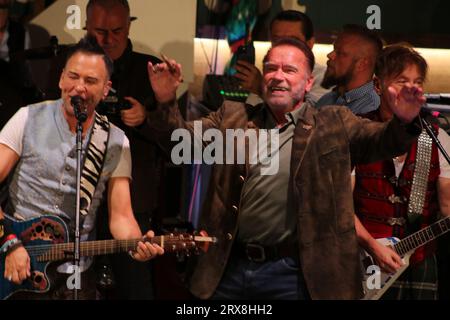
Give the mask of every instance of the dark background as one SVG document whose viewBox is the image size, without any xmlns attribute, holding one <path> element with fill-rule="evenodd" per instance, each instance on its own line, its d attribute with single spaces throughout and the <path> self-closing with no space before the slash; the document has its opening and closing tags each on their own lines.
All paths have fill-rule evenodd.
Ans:
<svg viewBox="0 0 450 320">
<path fill-rule="evenodd" d="M 332 43 L 334 34 L 345 24 L 351 23 L 365 25 L 370 15 L 365 12 L 370 5 L 378 5 L 381 10 L 381 32 L 384 39 L 389 43 L 401 41 L 406 41 L 417 47 L 442 48 L 450 48 L 450 1 L 446 0 L 403 0 L 399 1 L 387 0 L 298 0 L 299 4 L 306 6 L 306 12 L 314 23 L 317 43 Z M 197 37 L 218 38 L 225 38 L 223 27 L 228 13 L 218 14 L 212 13 L 205 5 L 205 0 L 197 0 Z M 272 18 L 282 9 L 281 0 L 272 0 L 271 9 L 258 17 L 258 22 L 253 32 L 253 40 L 268 41 L 267 30 Z M 218 24 L 220 32 L 215 32 Z"/>
</svg>

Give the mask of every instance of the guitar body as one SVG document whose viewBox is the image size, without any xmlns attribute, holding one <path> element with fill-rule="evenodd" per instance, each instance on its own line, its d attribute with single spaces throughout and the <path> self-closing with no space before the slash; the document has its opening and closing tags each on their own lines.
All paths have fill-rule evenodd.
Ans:
<svg viewBox="0 0 450 320">
<path fill-rule="evenodd" d="M 405 270 L 409 264 L 409 259 L 416 249 L 444 234 L 450 231 L 450 216 L 447 216 L 420 230 L 406 237 L 400 241 L 398 238 L 391 237 L 387 238 L 377 239 L 377 241 L 384 245 L 389 246 L 402 257 L 404 264 L 399 270 L 392 274 L 388 274 L 381 272 L 379 266 L 380 274 L 376 274 L 377 270 L 374 270 L 374 267 L 367 269 L 375 265 L 375 264 L 371 256 L 365 251 L 361 252 L 361 264 L 364 276 L 363 285 L 365 292 L 364 300 L 375 300 L 380 298 L 386 291 L 398 278 Z M 381 281 L 377 284 L 378 275 Z"/>
<path fill-rule="evenodd" d="M 62 219 L 55 216 L 46 215 L 25 221 L 20 221 L 5 217 L 8 220 L 12 222 L 12 227 L 15 233 L 21 240 L 25 247 L 34 247 L 44 245 L 58 244 L 68 242 L 68 231 L 66 225 Z M 31 276 L 28 280 L 23 281 L 21 285 L 16 285 L 4 278 L 5 264 L 6 254 L 0 254 L 0 299 L 6 299 L 16 292 L 21 291 L 40 293 L 47 292 L 50 288 L 50 281 L 47 275 L 47 269 L 50 262 L 40 262 L 37 256 L 30 255 Z"/>
<path fill-rule="evenodd" d="M 49 292 L 51 281 L 56 274 L 55 261 L 66 261 L 73 257 L 74 243 L 69 241 L 67 226 L 62 219 L 55 216 L 45 215 L 26 221 L 20 221 L 5 217 L 10 222 L 15 233 L 21 240 L 30 257 L 31 276 L 20 285 L 16 285 L 4 278 L 6 254 L 0 254 L 0 299 L 6 299 L 15 293 L 20 291 L 38 293 Z M 157 244 L 163 247 L 166 252 L 174 252 L 188 254 L 192 251 L 197 252 L 199 248 L 206 253 L 210 244 L 217 243 L 217 237 L 209 237 L 205 231 L 200 231 L 199 235 L 185 234 L 171 234 L 146 238 L 116 240 L 80 241 L 80 257 L 119 253 L 134 250 L 140 241 L 144 241 Z"/>
<path fill-rule="evenodd" d="M 373 259 L 366 251 L 362 250 L 361 253 L 361 262 L 363 273 L 363 281 L 364 295 L 363 300 L 377 300 L 381 298 L 381 297 L 406 269 L 409 265 L 409 259 L 413 252 L 408 253 L 401 258 L 405 264 L 394 273 L 387 273 L 383 272 L 380 267 L 380 283 L 379 281 L 380 286 L 374 288 L 369 284 L 373 284 L 370 278 L 372 276 L 373 278 L 373 272 L 368 267 L 376 265 L 375 261 Z M 383 245 L 392 247 L 400 241 L 398 238 L 392 237 L 387 238 L 381 238 L 376 240 Z"/>
</svg>

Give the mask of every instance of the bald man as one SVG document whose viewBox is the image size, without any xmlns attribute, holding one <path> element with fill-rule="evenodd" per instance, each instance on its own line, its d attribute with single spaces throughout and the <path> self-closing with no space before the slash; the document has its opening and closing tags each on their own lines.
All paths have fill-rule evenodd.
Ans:
<svg viewBox="0 0 450 320">
<path fill-rule="evenodd" d="M 373 32 L 363 27 L 355 25 L 346 25 L 338 36 L 334 44 L 334 50 L 328 54 L 327 68 L 321 85 L 325 88 L 329 88 L 334 87 L 332 91 L 326 94 L 317 102 L 316 107 L 320 108 L 327 105 L 345 105 L 355 114 L 367 113 L 378 108 L 380 101 L 379 97 L 375 92 L 372 79 L 376 60 L 382 48 L 382 43 L 380 38 Z"/>
</svg>

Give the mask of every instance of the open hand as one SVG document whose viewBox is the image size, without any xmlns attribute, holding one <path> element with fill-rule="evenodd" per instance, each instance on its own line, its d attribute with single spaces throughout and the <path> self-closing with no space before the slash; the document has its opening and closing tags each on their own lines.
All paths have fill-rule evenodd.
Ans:
<svg viewBox="0 0 450 320">
<path fill-rule="evenodd" d="M 423 95 L 423 90 L 416 86 L 404 85 L 398 92 L 394 87 L 390 86 L 388 89 L 389 92 L 388 97 L 388 103 L 392 111 L 401 121 L 405 123 L 409 123 L 413 121 L 417 117 L 419 113 L 421 108 L 426 101 L 425 97 Z"/>
<path fill-rule="evenodd" d="M 183 82 L 182 76 L 181 65 L 172 59 L 167 59 L 166 61 L 158 64 L 154 65 L 150 62 L 148 64 L 148 73 L 152 88 L 155 94 L 156 100 L 160 103 L 167 103 L 176 100 L 176 91 L 181 82 Z"/>
</svg>

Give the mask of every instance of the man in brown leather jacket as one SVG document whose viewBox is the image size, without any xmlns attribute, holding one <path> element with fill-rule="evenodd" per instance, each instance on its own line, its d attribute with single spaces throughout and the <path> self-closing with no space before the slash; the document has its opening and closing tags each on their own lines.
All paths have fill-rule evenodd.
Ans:
<svg viewBox="0 0 450 320">
<path fill-rule="evenodd" d="M 396 115 L 390 123 L 382 124 L 357 118 L 347 108 L 330 106 L 319 111 L 304 102 L 304 93 L 310 90 L 313 80 L 311 75 L 314 59 L 312 52 L 303 42 L 293 39 L 280 39 L 274 43 L 264 59 L 263 104 L 252 106 L 227 101 L 217 112 L 212 113 L 196 124 L 184 121 L 175 103 L 175 90 L 181 81 L 181 66 L 172 60 L 156 65 L 149 64 L 149 75 L 159 106 L 157 110 L 148 115 L 151 133 L 158 135 L 170 152 L 172 131 L 180 128 L 192 134 L 200 123 L 203 130 L 215 128 L 215 134 L 226 133 L 231 129 L 255 130 L 260 134 L 265 129 L 278 129 L 279 148 L 271 155 L 275 155 L 279 165 L 275 174 L 262 175 L 263 164 L 246 161 L 240 165 L 235 156 L 233 164 L 215 163 L 199 227 L 219 238 L 218 244 L 196 260 L 188 280 L 191 293 L 202 299 L 356 299 L 362 296 L 361 273 L 358 260 L 358 246 L 355 233 L 350 175 L 351 164 L 373 161 L 401 153 L 419 133 L 415 119 L 424 100 L 421 89 L 405 88 L 398 92 L 391 90 L 389 100 Z M 177 156 L 172 149 L 172 161 Z"/>
</svg>

